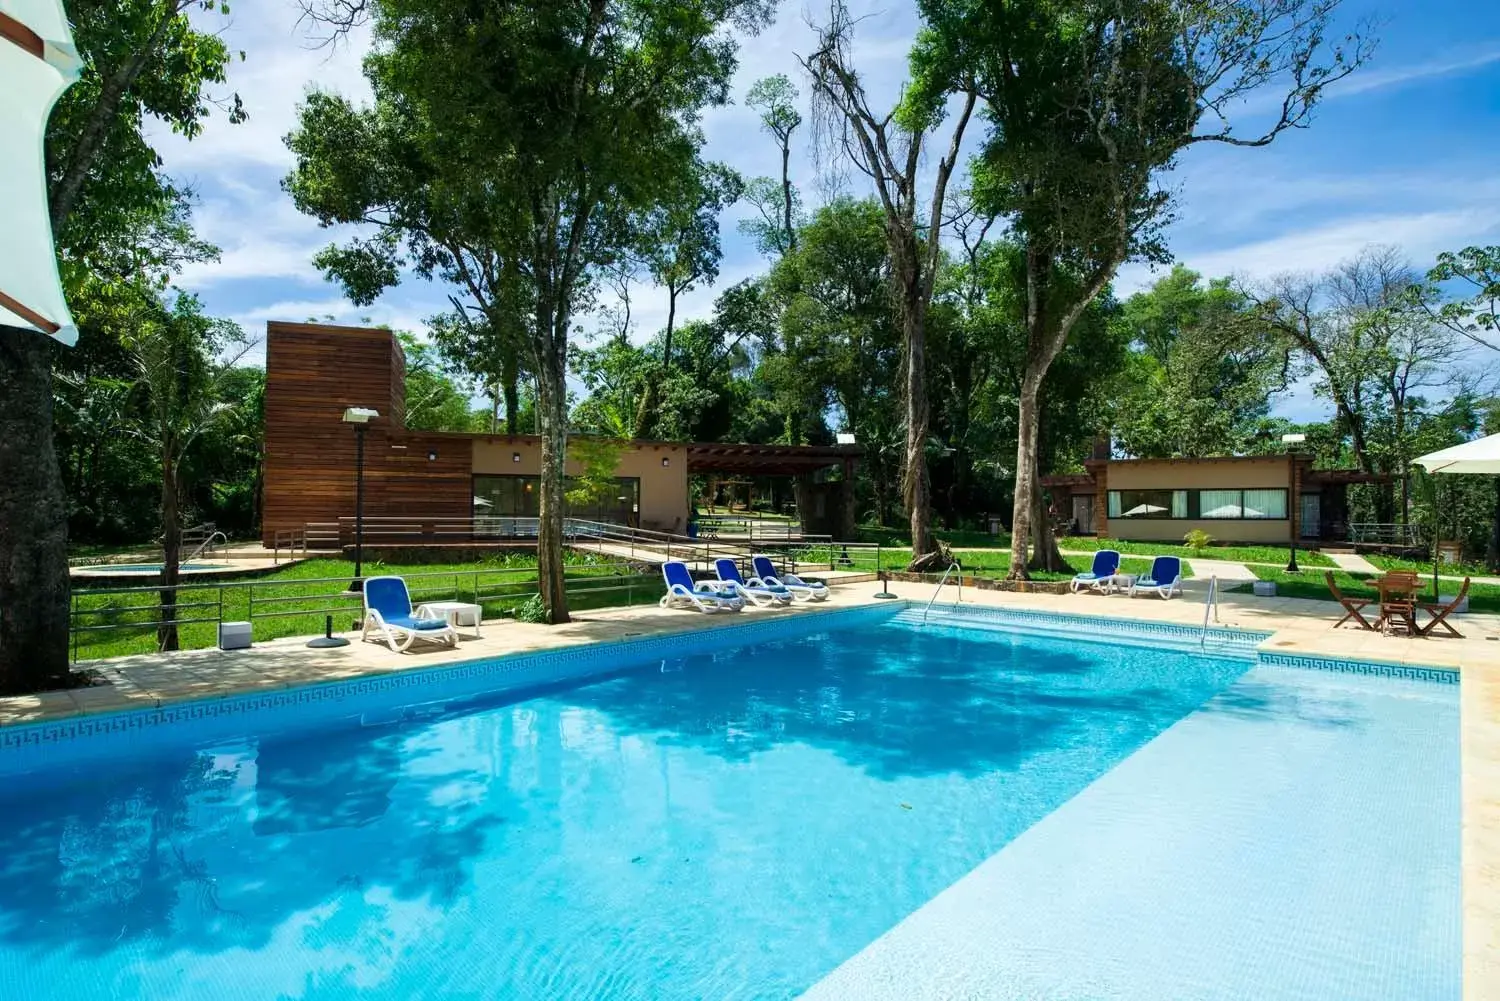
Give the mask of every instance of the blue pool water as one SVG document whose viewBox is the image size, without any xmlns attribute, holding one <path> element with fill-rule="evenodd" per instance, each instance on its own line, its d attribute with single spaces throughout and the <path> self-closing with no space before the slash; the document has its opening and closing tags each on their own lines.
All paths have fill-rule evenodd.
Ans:
<svg viewBox="0 0 1500 1001">
<path fill-rule="evenodd" d="M 1237 727 L 1236 761 L 1254 760 L 1252 719 L 1278 717 L 1274 742 L 1284 753 L 1310 703 L 1261 678 L 1242 693 L 1251 662 L 1168 651 L 887 621 L 636 665 L 597 683 L 477 700 L 405 723 L 301 732 L 291 724 L 201 746 L 164 746 L 90 767 L 18 776 L 0 800 L 0 996 L 49 999 L 788 998 L 807 990 L 897 925 L 1047 817 L 1090 800 L 1091 784 L 1183 719 Z M 1373 786 L 1396 775 L 1407 801 L 1386 819 L 1453 808 L 1452 821 L 1390 832 L 1397 847 L 1376 853 L 1388 865 L 1429 858 L 1427 912 L 1408 914 L 1422 961 L 1452 974 L 1426 997 L 1456 997 L 1457 852 L 1457 704 L 1413 682 L 1425 695 L 1388 719 L 1395 739 L 1434 748 L 1382 758 Z M 1359 678 L 1338 679 L 1345 714 L 1365 719 Z M 1303 721 L 1317 741 L 1339 741 L 1339 729 L 1319 717 Z M 1312 963 L 1306 977 L 1343 976 Z"/>
<path fill-rule="evenodd" d="M 141 564 L 101 564 L 97 566 L 87 568 L 89 573 L 106 573 L 159 574 L 165 565 L 161 563 L 143 563 Z M 207 570 L 228 569 L 230 565 L 224 564 L 198 563 L 179 563 L 179 571 L 200 571 Z"/>
</svg>

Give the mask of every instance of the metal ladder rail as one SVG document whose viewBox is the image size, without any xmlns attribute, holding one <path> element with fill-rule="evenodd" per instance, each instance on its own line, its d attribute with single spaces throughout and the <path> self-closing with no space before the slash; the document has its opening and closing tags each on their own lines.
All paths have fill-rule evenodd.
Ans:
<svg viewBox="0 0 1500 1001">
<path fill-rule="evenodd" d="M 185 559 L 180 562 L 189 563 L 201 556 L 204 552 L 212 550 L 214 543 L 216 539 L 227 544 L 227 536 L 221 531 L 214 531 L 196 547 L 192 553 Z"/>
<path fill-rule="evenodd" d="M 955 561 L 945 570 L 931 598 L 924 609 L 922 624 L 925 625 L 932 606 L 935 602 L 943 587 L 954 570 L 961 570 L 957 579 L 958 593 L 958 600 L 961 601 L 962 576 L 960 563 Z"/>
<path fill-rule="evenodd" d="M 1202 628 L 1200 632 L 1200 650 L 1206 645 L 1206 637 L 1209 624 L 1210 610 L 1212 613 L 1214 622 L 1218 623 L 1218 587 L 1216 575 L 1211 575 L 1205 601 L 1204 614 Z"/>
</svg>

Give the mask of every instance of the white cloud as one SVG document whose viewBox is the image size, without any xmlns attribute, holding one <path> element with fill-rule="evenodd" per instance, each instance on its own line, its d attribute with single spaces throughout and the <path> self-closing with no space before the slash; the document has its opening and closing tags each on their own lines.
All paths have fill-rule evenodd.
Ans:
<svg viewBox="0 0 1500 1001">
<path fill-rule="evenodd" d="M 1367 70 L 1357 73 L 1329 88 L 1328 98 L 1346 97 L 1375 90 L 1395 87 L 1416 81 L 1464 73 L 1500 62 L 1500 45 L 1493 44 L 1470 54 L 1398 66 L 1385 70 Z"/>
</svg>

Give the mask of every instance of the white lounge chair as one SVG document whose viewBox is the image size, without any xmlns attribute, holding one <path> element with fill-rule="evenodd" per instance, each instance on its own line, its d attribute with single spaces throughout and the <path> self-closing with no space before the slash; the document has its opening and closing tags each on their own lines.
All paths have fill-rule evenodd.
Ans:
<svg viewBox="0 0 1500 1001">
<path fill-rule="evenodd" d="M 1104 590 L 1108 588 L 1110 580 L 1118 573 L 1120 561 L 1120 552 L 1112 550 L 1098 550 L 1095 554 L 1090 572 L 1075 574 L 1070 583 L 1070 590 L 1075 593 L 1085 588 Z"/>
<path fill-rule="evenodd" d="M 668 593 L 660 599 L 659 605 L 665 608 L 691 608 L 703 612 L 739 611 L 744 605 L 744 598 L 724 593 L 714 581 L 694 581 L 685 563 L 673 560 L 663 563 L 662 570 Z"/>
<path fill-rule="evenodd" d="M 419 639 L 431 642 L 441 642 L 451 647 L 458 644 L 458 634 L 446 620 L 441 618 L 418 618 L 414 616 L 409 593 L 404 579 L 398 576 L 378 576 L 365 579 L 363 587 L 364 613 L 362 640 L 367 640 L 372 632 L 377 633 L 393 652 L 405 652 Z"/>
<path fill-rule="evenodd" d="M 789 604 L 794 600 L 790 590 L 780 585 L 773 587 L 761 581 L 747 581 L 741 577 L 737 563 L 731 558 L 720 558 L 714 561 L 721 586 L 725 590 L 759 606 L 777 606 Z"/>
<path fill-rule="evenodd" d="M 781 587 L 789 591 L 794 597 L 802 600 L 817 601 L 827 600 L 829 590 L 826 585 L 818 581 L 805 581 L 788 572 L 778 576 L 773 563 L 767 555 L 753 555 L 752 560 L 752 569 L 756 576 L 746 583 L 753 584 L 757 582 L 769 587 Z"/>
<path fill-rule="evenodd" d="M 1154 559 L 1150 573 L 1145 576 L 1137 577 L 1129 592 L 1132 598 L 1138 593 L 1155 593 L 1164 600 L 1171 598 L 1173 594 L 1182 594 L 1181 560 L 1178 556 L 1159 556 Z"/>
</svg>

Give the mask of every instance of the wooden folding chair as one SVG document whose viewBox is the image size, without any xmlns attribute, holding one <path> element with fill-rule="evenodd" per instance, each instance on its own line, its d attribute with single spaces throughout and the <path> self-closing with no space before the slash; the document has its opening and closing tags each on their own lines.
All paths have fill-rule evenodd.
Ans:
<svg viewBox="0 0 1500 1001">
<path fill-rule="evenodd" d="M 1325 581 L 1333 597 L 1345 610 L 1346 614 L 1335 624 L 1334 629 L 1352 619 L 1356 621 L 1360 627 L 1366 630 L 1375 631 L 1374 625 L 1365 618 L 1362 613 L 1363 609 L 1375 603 L 1375 599 L 1352 598 L 1345 596 L 1336 585 L 1332 571 L 1325 571 Z"/>
<path fill-rule="evenodd" d="M 1389 571 L 1375 583 L 1379 591 L 1380 615 L 1375 624 L 1387 635 L 1402 631 L 1409 636 L 1422 635 L 1416 622 L 1417 593 L 1420 589 L 1420 579 L 1418 573 L 1405 571 Z"/>
<path fill-rule="evenodd" d="M 1430 613 L 1433 617 L 1426 625 L 1419 628 L 1420 635 L 1429 636 L 1437 626 L 1441 626 L 1447 634 L 1459 638 L 1463 636 L 1447 621 L 1447 616 L 1463 602 L 1469 590 L 1472 580 L 1466 576 L 1456 597 L 1446 605 L 1435 602 L 1419 604 L 1419 608 Z"/>
</svg>

